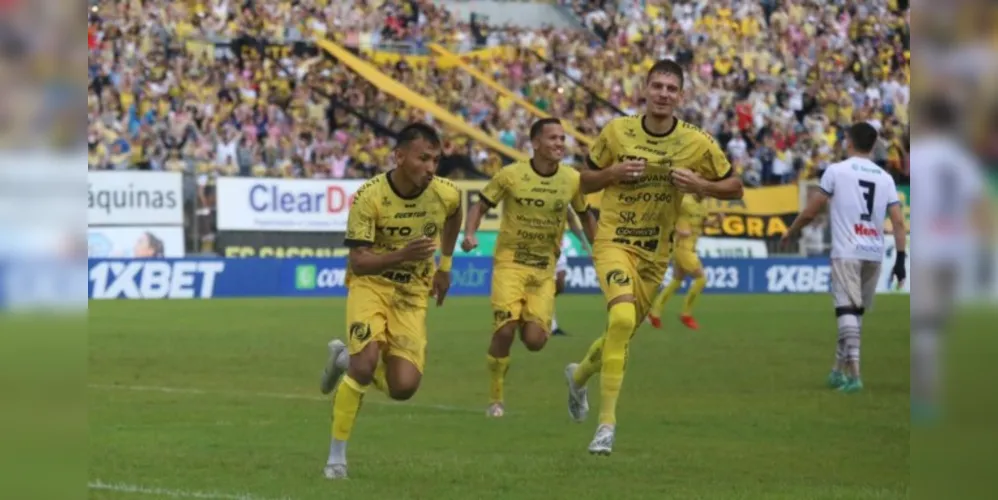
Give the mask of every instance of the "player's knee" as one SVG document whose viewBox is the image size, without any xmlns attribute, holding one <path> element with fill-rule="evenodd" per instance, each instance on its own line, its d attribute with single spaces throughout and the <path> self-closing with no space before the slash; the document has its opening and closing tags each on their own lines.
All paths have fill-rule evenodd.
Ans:
<svg viewBox="0 0 998 500">
<path fill-rule="evenodd" d="M 609 312 L 608 329 L 610 333 L 620 333 L 630 336 L 637 325 L 635 304 L 631 302 L 621 302 L 612 306 Z"/>
<path fill-rule="evenodd" d="M 366 385 L 371 383 L 380 358 L 380 349 L 377 343 L 372 342 L 359 352 L 350 356 L 347 374 L 360 384 Z"/>
<path fill-rule="evenodd" d="M 390 399 L 397 401 L 406 401 L 412 398 L 415 394 L 417 392 L 418 386 L 414 385 L 404 385 L 400 387 L 391 386 L 388 391 Z"/>
<path fill-rule="evenodd" d="M 687 273 L 688 275 L 693 277 L 695 279 L 699 279 L 703 278 L 704 275 L 703 270 L 701 267 L 697 267 L 692 271 Z"/>
<path fill-rule="evenodd" d="M 521 331 L 521 340 L 528 351 L 535 352 L 540 351 L 546 345 L 548 334 L 538 325 L 534 323 L 526 323 Z"/>
<path fill-rule="evenodd" d="M 511 343 L 514 339 L 517 326 L 517 322 L 511 321 L 498 328 L 493 334 L 493 338 L 498 341 Z"/>
</svg>

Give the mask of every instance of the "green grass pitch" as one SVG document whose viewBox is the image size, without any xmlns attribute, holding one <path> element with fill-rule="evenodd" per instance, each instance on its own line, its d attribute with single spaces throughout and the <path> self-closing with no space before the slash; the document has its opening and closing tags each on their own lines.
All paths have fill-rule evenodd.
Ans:
<svg viewBox="0 0 998 500">
<path fill-rule="evenodd" d="M 565 406 L 564 365 L 581 357 L 606 320 L 600 296 L 559 296 L 557 317 L 572 336 L 552 339 L 543 351 L 534 355 L 515 345 L 507 385 L 507 416 L 494 421 L 485 418 L 488 381 L 484 364 L 491 317 L 487 298 L 453 298 L 429 314 L 428 366 L 421 390 L 410 403 L 396 404 L 372 389 L 364 403 L 349 450 L 351 480 L 328 482 L 320 475 L 328 449 L 331 400 L 318 393 L 318 377 L 326 356 L 325 342 L 344 331 L 343 300 L 255 300 L 90 302 L 89 363 L 90 498 L 124 499 L 174 497 L 270 499 L 712 499 L 907 499 L 909 470 L 909 304 L 907 296 L 882 296 L 865 321 L 863 351 L 865 393 L 841 395 L 822 386 L 834 354 L 835 320 L 827 295 L 733 296 L 707 295 L 699 303 L 700 332 L 685 330 L 672 316 L 679 301 L 671 305 L 663 332 L 644 325 L 633 341 L 618 413 L 617 442 L 612 457 L 592 457 L 585 451 L 597 423 L 598 376 L 590 383 L 593 410 L 587 424 L 570 423 Z"/>
</svg>

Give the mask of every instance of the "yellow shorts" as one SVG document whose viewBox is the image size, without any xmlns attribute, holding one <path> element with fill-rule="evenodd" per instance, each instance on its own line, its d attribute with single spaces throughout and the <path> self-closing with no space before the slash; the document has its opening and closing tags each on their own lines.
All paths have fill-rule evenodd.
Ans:
<svg viewBox="0 0 998 500">
<path fill-rule="evenodd" d="M 512 321 L 534 322 L 540 325 L 546 332 L 550 333 L 550 327 L 554 311 L 556 284 L 554 271 L 533 269 L 515 265 L 506 265 L 500 264 L 494 269 L 492 281 L 491 303 L 494 316 L 493 332 L 497 331 L 506 324 Z"/>
<path fill-rule="evenodd" d="M 684 238 L 677 242 L 673 254 L 673 260 L 680 269 L 686 272 L 693 272 L 701 268 L 702 264 L 696 251 L 696 238 Z"/>
<path fill-rule="evenodd" d="M 607 303 L 626 295 L 632 295 L 635 299 L 635 304 L 638 320 L 643 319 L 648 312 L 668 266 L 668 260 L 664 258 L 649 260 L 621 247 L 600 245 L 593 249 L 594 266 Z"/>
<path fill-rule="evenodd" d="M 346 305 L 346 321 L 348 334 L 348 350 L 351 355 L 361 352 L 370 342 L 378 342 L 386 355 L 408 360 L 422 373 L 425 363 L 425 351 L 427 342 L 426 327 L 426 306 L 414 307 L 410 304 L 399 308 L 401 301 L 392 300 L 397 292 L 393 287 L 379 287 L 365 284 L 349 287 Z"/>
</svg>

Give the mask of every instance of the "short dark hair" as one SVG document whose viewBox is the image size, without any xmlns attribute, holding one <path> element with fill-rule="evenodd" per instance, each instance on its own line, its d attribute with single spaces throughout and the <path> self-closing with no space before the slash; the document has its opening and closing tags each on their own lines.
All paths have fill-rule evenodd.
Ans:
<svg viewBox="0 0 998 500">
<path fill-rule="evenodd" d="M 420 139 L 425 140 L 433 146 L 438 147 L 442 144 L 437 132 L 433 127 L 425 123 L 419 122 L 415 122 L 406 126 L 398 133 L 397 146 L 401 147 Z"/>
<path fill-rule="evenodd" d="M 548 125 L 561 125 L 561 120 L 557 118 L 553 117 L 548 117 L 537 120 L 533 123 L 530 128 L 530 139 L 533 140 L 540 136 L 543 131 L 544 127 Z"/>
<path fill-rule="evenodd" d="M 872 152 L 878 139 L 878 132 L 872 125 L 866 122 L 860 122 L 853 125 L 849 128 L 847 136 L 853 148 L 858 152 L 864 154 L 868 154 Z"/>
<path fill-rule="evenodd" d="M 958 117 L 958 111 L 954 102 L 949 98 L 943 95 L 937 93 L 932 95 L 925 99 L 921 107 L 922 115 L 920 118 L 930 127 L 938 129 L 951 129 L 957 127 Z"/>
<path fill-rule="evenodd" d="M 153 257 L 160 258 L 165 257 L 165 251 L 164 244 L 163 240 L 159 238 L 150 232 L 146 232 L 145 235 L 147 239 L 149 246 L 153 253 Z"/>
<path fill-rule="evenodd" d="M 646 77 L 646 83 L 654 74 L 667 74 L 676 76 L 679 80 L 681 89 L 684 85 L 685 80 L 683 68 L 675 61 L 670 59 L 664 59 L 656 62 L 650 69 Z"/>
</svg>

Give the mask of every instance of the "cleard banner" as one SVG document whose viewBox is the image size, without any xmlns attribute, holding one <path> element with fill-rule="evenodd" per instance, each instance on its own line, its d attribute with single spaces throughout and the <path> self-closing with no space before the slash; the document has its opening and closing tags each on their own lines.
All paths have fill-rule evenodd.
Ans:
<svg viewBox="0 0 998 500">
<path fill-rule="evenodd" d="M 364 180 L 336 180 L 241 178 L 224 177 L 217 180 L 217 226 L 220 231 L 325 232 L 345 232 L 349 210 L 356 192 L 363 184 Z"/>
</svg>

